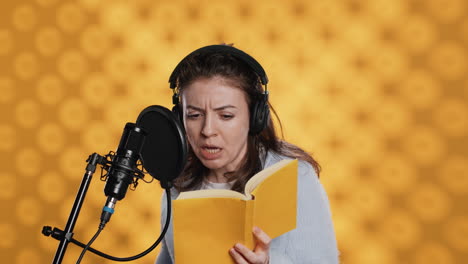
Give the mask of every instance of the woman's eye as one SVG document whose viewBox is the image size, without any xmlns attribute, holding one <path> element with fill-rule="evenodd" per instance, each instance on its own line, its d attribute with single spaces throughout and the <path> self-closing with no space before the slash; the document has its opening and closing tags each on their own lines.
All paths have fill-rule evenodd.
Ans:
<svg viewBox="0 0 468 264">
<path fill-rule="evenodd" d="M 185 116 L 189 119 L 195 119 L 199 117 L 201 115 L 197 113 L 193 113 L 195 114 L 188 114 Z"/>
<path fill-rule="evenodd" d="M 233 118 L 235 116 L 228 114 L 225 114 L 221 115 L 221 116 L 223 120 L 228 120 Z"/>
</svg>

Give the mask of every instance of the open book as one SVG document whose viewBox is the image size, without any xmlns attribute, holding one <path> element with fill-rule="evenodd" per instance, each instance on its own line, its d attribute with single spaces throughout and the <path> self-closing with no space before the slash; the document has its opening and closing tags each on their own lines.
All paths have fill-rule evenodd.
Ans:
<svg viewBox="0 0 468 264">
<path fill-rule="evenodd" d="M 256 245 L 252 231 L 254 226 L 258 226 L 272 238 L 276 237 L 296 228 L 297 180 L 297 160 L 283 160 L 255 174 L 246 184 L 244 194 L 229 190 L 202 190 L 186 192 L 182 192 L 173 203 L 174 239 L 175 262 L 179 264 L 192 263 L 234 263 L 228 252 L 238 241 L 251 249 Z"/>
</svg>

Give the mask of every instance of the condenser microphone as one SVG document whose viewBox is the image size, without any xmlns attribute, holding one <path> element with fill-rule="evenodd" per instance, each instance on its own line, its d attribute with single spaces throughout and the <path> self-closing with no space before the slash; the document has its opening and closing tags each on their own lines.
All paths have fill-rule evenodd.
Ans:
<svg viewBox="0 0 468 264">
<path fill-rule="evenodd" d="M 142 177 L 144 173 L 137 168 L 137 161 L 140 160 L 145 170 L 154 178 L 158 180 L 164 189 L 172 187 L 172 182 L 180 173 L 184 167 L 188 156 L 188 148 L 183 127 L 171 111 L 164 107 L 155 105 L 146 108 L 141 112 L 137 119 L 136 124 L 132 123 L 127 123 L 124 130 L 116 155 L 112 157 L 112 161 L 107 174 L 107 182 L 104 190 L 105 194 L 108 198 L 101 214 L 101 224 L 106 224 L 109 220 L 114 211 L 115 206 L 118 201 L 124 198 L 129 186 L 133 182 L 135 177 Z"/>
<path fill-rule="evenodd" d="M 55 238 L 61 241 L 54 259 L 54 263 L 61 263 L 68 243 L 72 242 L 84 248 L 77 263 L 79 263 L 88 249 L 101 256 L 115 261 L 131 261 L 142 257 L 148 254 L 160 243 L 167 231 L 170 223 L 171 193 L 172 182 L 182 171 L 187 160 L 188 148 L 183 127 L 173 113 L 165 107 L 154 105 L 146 108 L 139 115 L 136 123 L 127 123 L 125 127 L 116 153 L 112 152 L 104 156 L 94 153 L 87 160 L 86 172 L 76 198 L 64 231 L 54 228 L 53 233 L 51 227 L 44 227 L 43 234 L 47 236 L 51 234 Z M 168 212 L 162 233 L 153 245 L 140 254 L 126 258 L 118 258 L 105 254 L 90 247 L 112 216 L 116 203 L 126 196 L 129 185 L 135 186 L 139 179 L 143 179 L 146 173 L 159 180 L 161 185 L 166 190 Z M 107 199 L 102 211 L 100 224 L 97 232 L 86 245 L 72 238 L 73 234 L 73 229 L 93 174 L 98 164 L 102 166 L 102 170 L 107 172 L 100 178 L 106 180 L 104 191 Z"/>
<path fill-rule="evenodd" d="M 134 177 L 143 174 L 137 167 L 137 162 L 140 158 L 140 154 L 146 137 L 146 132 L 142 129 L 138 127 L 133 123 L 127 123 L 125 127 L 116 153 L 112 158 L 107 175 L 107 181 L 104 190 L 105 195 L 108 197 L 101 215 L 101 225 L 105 225 L 109 220 L 114 211 L 115 206 L 118 201 L 124 198 L 130 184 L 134 181 Z"/>
</svg>

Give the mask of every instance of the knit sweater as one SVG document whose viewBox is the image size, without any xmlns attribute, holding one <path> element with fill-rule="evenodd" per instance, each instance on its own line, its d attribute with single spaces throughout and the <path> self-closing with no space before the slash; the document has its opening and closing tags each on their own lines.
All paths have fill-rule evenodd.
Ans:
<svg viewBox="0 0 468 264">
<path fill-rule="evenodd" d="M 273 239 L 270 244 L 270 264 L 333 264 L 338 263 L 338 252 L 328 199 L 325 191 L 319 180 L 313 167 L 309 163 L 299 160 L 298 173 L 297 222 L 295 229 L 280 236 Z M 163 241 L 161 249 L 155 264 L 174 264 L 173 228 L 171 219 L 170 225 Z M 290 159 L 274 153 L 268 153 L 263 167 L 266 168 L 283 159 Z M 162 198 L 161 211 L 161 224 L 163 225 L 166 218 L 167 204 L 165 193 Z M 220 188 L 229 188 L 229 184 L 224 185 L 208 184 L 204 184 L 201 188 L 213 188 L 213 186 Z M 176 191 L 172 193 L 172 200 L 177 198 L 178 194 Z"/>
</svg>

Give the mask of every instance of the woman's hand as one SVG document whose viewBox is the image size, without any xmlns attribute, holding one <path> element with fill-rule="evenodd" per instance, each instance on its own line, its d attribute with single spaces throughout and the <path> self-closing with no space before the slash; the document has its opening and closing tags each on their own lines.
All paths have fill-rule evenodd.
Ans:
<svg viewBox="0 0 468 264">
<path fill-rule="evenodd" d="M 237 264 L 269 264 L 269 249 L 271 238 L 264 232 L 258 227 L 254 227 L 253 230 L 254 237 L 256 238 L 256 245 L 254 251 L 251 250 L 243 245 L 239 243 L 229 250 L 231 256 Z"/>
</svg>

